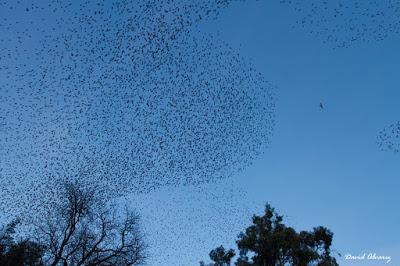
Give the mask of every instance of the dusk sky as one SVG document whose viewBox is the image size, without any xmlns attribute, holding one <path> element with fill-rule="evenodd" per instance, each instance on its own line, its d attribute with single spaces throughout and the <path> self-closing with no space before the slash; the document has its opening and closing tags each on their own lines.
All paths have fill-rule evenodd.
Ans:
<svg viewBox="0 0 400 266">
<path fill-rule="evenodd" d="M 236 1 L 221 10 L 214 19 L 202 20 L 190 29 L 189 37 L 203 42 L 202 36 L 213 36 L 212 40 L 229 49 L 241 58 L 239 63 L 251 65 L 262 77 L 273 93 L 275 106 L 273 131 L 254 134 L 254 138 L 267 137 L 264 143 L 257 138 L 248 145 L 232 150 L 227 142 L 214 158 L 211 152 L 217 148 L 199 142 L 200 148 L 208 151 L 190 155 L 195 163 L 199 163 L 200 154 L 210 159 L 222 157 L 229 153 L 242 150 L 248 161 L 239 163 L 227 156 L 224 164 L 219 165 L 213 176 L 203 176 L 204 172 L 213 167 L 205 164 L 195 175 L 211 181 L 197 183 L 189 181 L 176 184 L 170 181 L 174 171 L 166 172 L 165 185 L 163 180 L 146 184 L 157 188 L 138 193 L 121 193 L 115 199 L 139 209 L 152 253 L 157 254 L 150 258 L 148 265 L 198 265 L 200 260 L 207 260 L 209 251 L 222 244 L 234 248 L 237 234 L 251 223 L 251 214 L 260 214 L 268 201 L 282 214 L 288 224 L 298 230 L 309 230 L 318 225 L 325 226 L 334 232 L 333 249 L 343 255 L 338 260 L 339 265 L 400 265 L 399 213 L 400 193 L 400 155 L 389 148 L 383 149 L 379 142 L 380 132 L 400 120 L 400 77 L 399 73 L 400 63 L 400 17 L 393 16 L 379 20 L 363 21 L 363 38 L 349 30 L 357 27 L 357 22 L 347 27 L 338 27 L 351 13 L 331 19 L 329 11 L 313 10 L 308 18 L 310 4 L 324 1 L 305 1 L 303 10 L 296 9 L 296 1 L 286 4 L 281 1 Z M 6 137 L 17 135 L 16 119 L 0 114 L 0 125 L 11 125 L 0 129 L 1 145 L 9 145 L 1 151 L 0 185 L 5 185 L 12 172 L 8 167 L 13 163 L 5 162 L 17 140 L 5 141 Z M 9 83 L 5 67 L 0 70 L 0 110 L 7 110 L 14 105 L 9 102 L 16 95 L 5 90 Z M 359 255 L 371 253 L 391 257 L 391 262 L 345 260 L 345 254 Z M 221 122 L 227 140 L 234 141 L 228 134 L 254 132 L 240 128 L 248 125 L 241 122 L 237 126 Z M 270 130 L 261 113 L 257 113 L 253 122 L 263 121 L 256 130 Z M 364 7 L 391 9 L 376 1 L 365 1 Z M 178 162 L 184 160 L 191 148 L 172 154 Z M 193 162 L 189 160 L 177 174 L 187 175 Z M 0 43 L 3 52 L 16 45 L 15 41 Z M 4 193 L 0 211 L 4 212 L 4 201 L 13 197 Z M 237 106 L 237 110 L 246 112 L 247 102 Z M 2 67 L 5 63 L 18 65 L 21 61 L 0 61 Z M 17 13 L 24 21 L 29 14 L 22 11 Z M 104 137 L 100 137 L 95 147 L 100 149 Z M 386 31 L 382 39 L 375 29 Z M 253 87 L 251 79 L 242 90 Z M 7 13 L 0 5 L 0 18 Z M 26 144 L 21 144 L 16 150 L 26 150 Z M 344 36 L 334 40 L 329 34 Z M 11 75 L 21 74 L 13 68 Z M 323 24 L 318 21 L 324 17 L 328 18 Z M 230 174 L 220 174 L 220 168 Z M 165 161 L 171 157 L 160 155 Z M 30 171 L 17 166 L 24 173 Z M 126 184 L 121 182 L 117 190 Z M 21 192 L 26 184 L 22 181 Z M 231 118 L 228 113 L 223 119 Z M 379 22 L 383 27 L 373 25 Z M 15 179 L 9 183 L 18 184 Z"/>
<path fill-rule="evenodd" d="M 400 108 L 398 101 L 400 97 L 398 68 L 400 60 L 399 45 L 399 35 L 393 35 L 382 41 L 359 42 L 348 48 L 336 48 L 333 43 L 324 43 L 317 37 L 295 25 L 296 13 L 273 1 L 237 4 L 224 14 L 215 24 L 224 40 L 240 50 L 242 54 L 252 59 L 255 65 L 276 87 L 277 100 L 276 125 L 271 146 L 262 157 L 237 177 L 241 187 L 248 191 L 249 197 L 259 202 L 269 201 L 287 215 L 290 222 L 298 228 L 310 228 L 316 224 L 324 224 L 335 232 L 335 248 L 343 254 L 358 254 L 373 252 L 391 255 L 395 266 L 399 262 L 400 246 L 397 227 L 400 221 L 398 209 L 399 197 L 399 155 L 392 152 L 381 152 L 377 145 L 377 136 L 382 129 L 398 120 Z M 356 265 L 354 261 L 339 260 L 340 265 Z M 318 106 L 321 101 L 325 107 L 322 111 Z M 375 261 L 369 265 L 381 265 Z M 367 264 L 364 260 L 357 265 Z"/>
<path fill-rule="evenodd" d="M 391 264 L 396 265 L 400 259 L 400 244 L 396 227 L 400 222 L 398 207 L 400 200 L 398 190 L 400 186 L 399 175 L 399 155 L 389 151 L 381 151 L 376 143 L 379 131 L 398 120 L 400 109 L 398 102 L 400 98 L 398 67 L 400 60 L 398 46 L 400 42 L 399 35 L 390 36 L 387 40 L 355 43 L 352 47 L 341 49 L 314 36 L 306 30 L 295 26 L 296 13 L 274 1 L 236 3 L 215 21 L 205 24 L 202 30 L 220 34 L 221 38 L 254 63 L 257 69 L 274 85 L 277 98 L 276 123 L 271 145 L 261 157 L 245 170 L 235 175 L 234 181 L 238 187 L 247 193 L 245 198 L 236 200 L 256 202 L 248 204 L 261 214 L 263 203 L 269 202 L 285 215 L 290 224 L 299 229 L 309 229 L 321 223 L 334 231 L 334 248 L 343 255 L 348 254 L 360 255 L 367 253 L 385 254 L 392 257 Z M 369 261 L 346 261 L 343 257 L 339 259 L 339 265 L 386 265 L 385 262 Z M 218 246 L 221 241 L 210 236 L 204 240 Z M 321 101 L 325 107 L 322 111 L 319 106 Z M 229 246 L 234 246 L 233 240 Z"/>
</svg>

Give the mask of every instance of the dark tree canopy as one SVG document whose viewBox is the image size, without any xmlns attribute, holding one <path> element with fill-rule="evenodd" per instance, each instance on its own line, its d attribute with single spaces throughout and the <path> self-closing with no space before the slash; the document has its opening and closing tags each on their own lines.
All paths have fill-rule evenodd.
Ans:
<svg viewBox="0 0 400 266">
<path fill-rule="evenodd" d="M 333 237 L 333 233 L 325 227 L 320 226 L 315 228 L 311 231 L 304 231 L 296 232 L 296 230 L 283 224 L 283 217 L 277 213 L 271 205 L 267 204 L 263 216 L 254 215 L 252 221 L 254 223 L 238 235 L 237 246 L 240 255 L 235 263 L 238 266 L 277 266 L 292 265 L 305 266 L 309 265 L 328 266 L 334 266 L 338 265 L 335 258 L 331 253 L 331 246 Z M 218 266 L 229 265 L 234 255 L 233 250 L 226 252 L 222 246 L 210 252 L 210 258 L 215 262 L 210 265 Z"/>
<path fill-rule="evenodd" d="M 213 250 L 209 253 L 210 259 L 214 262 L 208 265 L 209 266 L 214 266 L 212 265 L 219 266 L 229 266 L 233 257 L 236 255 L 233 249 L 225 250 L 226 249 L 222 246 L 220 246 Z M 203 262 L 199 262 L 201 266 L 205 266 L 207 265 Z"/>
<path fill-rule="evenodd" d="M 35 242 L 28 239 L 24 239 L 19 241 L 16 241 L 14 236 L 16 232 L 16 228 L 20 222 L 18 219 L 8 224 L 1 230 L 0 235 L 0 265 L 5 266 L 19 266 L 28 265 L 32 266 L 39 265 L 43 265 L 42 258 L 44 251 L 44 247 Z"/>
</svg>

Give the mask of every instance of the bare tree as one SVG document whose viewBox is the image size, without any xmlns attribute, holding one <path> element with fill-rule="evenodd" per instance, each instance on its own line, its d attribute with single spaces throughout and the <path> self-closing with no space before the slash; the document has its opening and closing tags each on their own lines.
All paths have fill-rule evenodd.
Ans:
<svg viewBox="0 0 400 266">
<path fill-rule="evenodd" d="M 46 247 L 44 258 L 47 264 L 54 266 L 61 265 L 65 266 L 72 265 L 85 265 L 89 266 L 96 265 L 143 265 L 146 258 L 146 245 L 139 227 L 139 216 L 126 208 L 124 211 L 118 210 L 115 205 L 106 204 L 96 196 L 95 191 L 89 189 L 83 188 L 77 183 L 66 182 L 64 186 L 64 190 L 58 203 L 52 206 L 48 216 L 44 218 L 41 222 L 35 225 L 37 241 Z"/>
</svg>

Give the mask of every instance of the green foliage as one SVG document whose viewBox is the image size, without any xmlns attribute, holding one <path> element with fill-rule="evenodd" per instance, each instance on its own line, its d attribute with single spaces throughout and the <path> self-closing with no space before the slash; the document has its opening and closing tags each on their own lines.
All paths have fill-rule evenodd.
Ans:
<svg viewBox="0 0 400 266">
<path fill-rule="evenodd" d="M 271 205 L 267 204 L 263 216 L 254 215 L 252 219 L 253 224 L 244 231 L 239 234 L 237 242 L 237 247 L 239 251 L 239 256 L 235 264 L 238 266 L 282 266 L 287 265 L 306 266 L 310 265 L 323 266 L 338 266 L 336 260 L 331 254 L 330 248 L 332 243 L 333 233 L 325 227 L 315 227 L 311 232 L 306 231 L 296 232 L 296 230 L 283 224 L 283 217 L 277 213 Z M 220 258 L 214 254 L 224 254 L 225 249 L 222 246 L 210 252 L 210 257 L 215 263 L 210 265 L 230 265 L 230 261 L 234 255 L 230 257 L 226 264 L 218 264 L 215 258 Z M 233 249 L 231 254 L 234 254 Z"/>
</svg>

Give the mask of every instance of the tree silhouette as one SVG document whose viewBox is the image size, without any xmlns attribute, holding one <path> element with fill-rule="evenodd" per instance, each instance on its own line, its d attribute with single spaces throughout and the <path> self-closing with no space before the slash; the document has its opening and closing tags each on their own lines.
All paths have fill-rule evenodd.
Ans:
<svg viewBox="0 0 400 266">
<path fill-rule="evenodd" d="M 235 253 L 233 249 L 227 250 L 222 246 L 220 246 L 213 250 L 209 253 L 210 259 L 214 262 L 206 266 L 229 266 L 231 262 L 231 260 L 235 255 Z M 207 265 L 203 262 L 200 262 L 200 266 L 205 266 Z"/>
<path fill-rule="evenodd" d="M 277 213 L 271 205 L 267 204 L 263 216 L 254 215 L 252 219 L 253 224 L 240 233 L 236 242 L 239 252 L 239 256 L 234 265 L 241 266 L 281 266 L 288 265 L 305 266 L 309 265 L 326 266 L 334 266 L 338 265 L 335 258 L 331 254 L 331 246 L 333 237 L 333 233 L 325 227 L 320 226 L 315 228 L 311 231 L 302 231 L 298 233 L 294 229 L 283 224 L 283 217 Z M 214 266 L 226 265 L 230 265 L 230 260 L 234 256 L 233 249 L 225 254 L 225 250 L 222 246 L 210 252 L 210 258 L 215 262 L 210 264 Z M 220 258 L 230 258 L 225 261 Z"/>
<path fill-rule="evenodd" d="M 55 204 L 45 219 L 34 225 L 38 242 L 45 247 L 44 260 L 46 264 L 54 266 L 59 265 L 65 266 L 70 265 L 141 265 L 145 262 L 146 256 L 146 246 L 139 228 L 139 216 L 133 212 L 126 210 L 122 213 L 112 206 L 103 205 L 104 203 L 96 197 L 95 191 L 81 187 L 79 183 L 65 182 L 65 186 L 64 194 L 59 204 Z"/>
<path fill-rule="evenodd" d="M 19 241 L 15 241 L 14 235 L 16 231 L 16 227 L 20 224 L 19 218 L 6 225 L 1 231 L 0 234 L 0 265 L 5 266 L 24 266 L 22 265 L 39 266 L 44 265 L 42 259 L 44 251 L 44 247 L 35 242 L 28 239 L 24 239 Z"/>
</svg>

